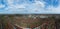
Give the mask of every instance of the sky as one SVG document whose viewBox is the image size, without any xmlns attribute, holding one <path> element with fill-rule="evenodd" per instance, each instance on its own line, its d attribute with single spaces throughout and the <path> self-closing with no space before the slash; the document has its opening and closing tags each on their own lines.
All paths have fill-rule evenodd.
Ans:
<svg viewBox="0 0 60 29">
<path fill-rule="evenodd" d="M 60 14 L 60 0 L 0 0 L 0 14 Z"/>
</svg>

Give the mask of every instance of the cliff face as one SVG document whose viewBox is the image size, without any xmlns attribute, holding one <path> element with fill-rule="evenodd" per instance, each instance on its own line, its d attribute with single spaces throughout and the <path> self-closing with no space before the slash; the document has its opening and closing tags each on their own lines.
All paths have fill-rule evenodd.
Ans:
<svg viewBox="0 0 60 29">
<path fill-rule="evenodd" d="M 35 19 L 27 17 L 23 18 L 25 17 L 19 17 L 21 16 L 17 17 L 12 17 L 14 18 L 12 22 L 16 25 L 16 24 L 22 27 L 28 28 L 26 27 L 31 28 L 32 28 L 36 27 L 40 25 L 40 19 L 38 18 Z"/>
<path fill-rule="evenodd" d="M 12 24 L 11 24 L 9 20 L 8 22 L 8 17 L 7 17 L 3 15 L 1 17 L 0 15 L 1 23 L 1 29 L 14 29 Z"/>
<path fill-rule="evenodd" d="M 38 29 L 36 28 L 45 29 L 56 29 L 55 26 L 56 28 L 55 23 L 54 17 L 52 18 L 48 18 L 50 17 L 46 18 L 42 18 L 38 17 L 41 15 L 25 15 L 27 16 L 23 15 L 25 16 L 20 15 L 22 16 L 18 15 L 19 16 L 14 15 L 10 16 L 6 15 L 7 16 L 3 16 L 2 19 L 4 29 L 14 29 L 14 27 L 18 29 L 22 28 L 20 29 L 25 28 L 33 28 L 31 29 L 35 28 Z"/>
</svg>

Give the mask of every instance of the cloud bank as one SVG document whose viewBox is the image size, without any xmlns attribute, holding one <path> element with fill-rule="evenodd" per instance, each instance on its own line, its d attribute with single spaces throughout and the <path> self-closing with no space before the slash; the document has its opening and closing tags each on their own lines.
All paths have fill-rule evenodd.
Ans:
<svg viewBox="0 0 60 29">
<path fill-rule="evenodd" d="M 59 0 L 6 0 L 7 4 L 8 7 L 4 8 L 4 10 L 2 9 L 2 10 L 0 10 L 0 12 L 1 14 L 59 14 L 60 13 L 60 3 Z M 3 8 L 3 6 L 0 5 L 0 8 Z M 4 7 L 5 7 L 5 6 Z"/>
</svg>

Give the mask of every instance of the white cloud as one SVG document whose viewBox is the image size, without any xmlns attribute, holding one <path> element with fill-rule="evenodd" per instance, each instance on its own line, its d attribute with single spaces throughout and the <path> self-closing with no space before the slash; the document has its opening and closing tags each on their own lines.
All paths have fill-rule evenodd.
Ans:
<svg viewBox="0 0 60 29">
<path fill-rule="evenodd" d="M 26 3 L 18 5 L 13 5 L 13 2 L 9 1 L 8 0 L 9 4 L 9 7 L 5 9 L 7 10 L 0 12 L 1 13 L 7 14 L 5 13 L 9 14 L 10 12 L 11 14 L 18 13 L 42 13 L 40 14 L 44 13 L 42 14 L 47 13 L 60 13 L 60 6 L 56 7 L 56 8 L 52 6 L 47 7 L 49 8 L 44 8 L 45 6 L 45 2 L 43 1 L 35 1 L 35 3 L 31 4 Z"/>
<path fill-rule="evenodd" d="M 27 11 L 29 11 L 26 13 L 33 13 L 37 11 L 40 12 L 40 10 L 43 10 L 44 6 L 45 6 L 43 2 L 39 1 L 35 1 L 35 3 L 31 4 L 24 3 L 24 4 L 17 5 L 13 5 L 13 2 L 9 1 L 9 6 L 7 10 L 9 10 L 4 12 L 10 13 L 8 12 L 14 13 L 18 13 L 19 12 L 23 13 Z M 22 11 L 21 9 L 22 7 Z M 11 2 L 11 3 L 10 4 L 10 2 Z"/>
<path fill-rule="evenodd" d="M 0 3 L 0 8 L 4 8 L 6 6 L 1 4 Z"/>
<path fill-rule="evenodd" d="M 44 2 L 40 1 L 35 1 L 35 4 L 41 7 L 45 7 L 45 6 Z"/>
</svg>

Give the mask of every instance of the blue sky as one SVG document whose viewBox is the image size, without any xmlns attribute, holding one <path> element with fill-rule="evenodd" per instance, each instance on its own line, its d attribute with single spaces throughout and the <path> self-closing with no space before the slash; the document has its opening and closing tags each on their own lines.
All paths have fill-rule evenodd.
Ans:
<svg viewBox="0 0 60 29">
<path fill-rule="evenodd" d="M 60 14 L 60 0 L 0 0 L 0 14 Z"/>
</svg>

